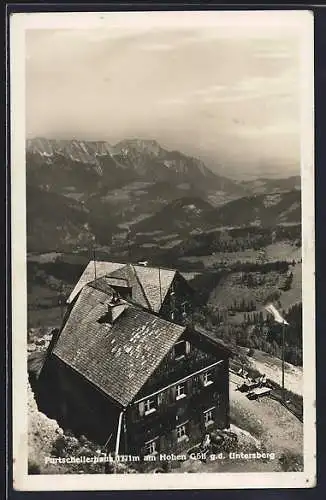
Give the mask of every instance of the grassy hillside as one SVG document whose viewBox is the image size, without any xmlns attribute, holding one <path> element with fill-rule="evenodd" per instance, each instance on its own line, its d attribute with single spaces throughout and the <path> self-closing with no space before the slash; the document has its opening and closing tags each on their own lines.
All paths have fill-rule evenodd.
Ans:
<svg viewBox="0 0 326 500">
<path fill-rule="evenodd" d="M 275 179 L 271 178 L 260 178 L 248 181 L 242 181 L 241 184 L 249 193 L 262 194 L 277 192 L 287 191 L 295 189 L 301 190 L 301 176 L 290 176 L 292 177 Z"/>
<path fill-rule="evenodd" d="M 215 224 L 221 226 L 240 226 L 257 225 L 265 227 L 268 226 L 275 226 L 281 223 L 300 223 L 301 219 L 301 192 L 297 190 L 293 191 L 244 197 L 230 202 L 217 209 L 212 219 Z"/>
<path fill-rule="evenodd" d="M 211 226 L 207 219 L 207 216 L 214 208 L 206 201 L 198 197 L 186 196 L 170 203 L 164 208 L 148 219 L 140 222 L 132 228 L 133 233 L 137 234 L 158 230 L 167 235 L 175 233 L 178 234 L 186 232 L 187 235 L 191 231 L 198 229 L 202 230 L 211 228 Z"/>
</svg>

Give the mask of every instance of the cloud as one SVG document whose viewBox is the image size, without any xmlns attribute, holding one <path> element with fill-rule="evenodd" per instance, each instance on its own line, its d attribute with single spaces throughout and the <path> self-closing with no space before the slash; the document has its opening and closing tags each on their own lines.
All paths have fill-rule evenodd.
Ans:
<svg viewBox="0 0 326 500">
<path fill-rule="evenodd" d="M 236 135 L 254 138 L 262 137 L 267 138 L 271 136 L 275 136 L 282 135 L 280 136 L 289 135 L 297 135 L 299 132 L 299 128 L 300 124 L 294 121 L 280 121 L 279 123 L 275 123 L 266 125 L 259 127 L 251 127 L 246 125 L 245 127 L 239 127 L 236 131 Z"/>
<path fill-rule="evenodd" d="M 275 97 L 283 102 L 288 101 L 288 102 L 295 101 L 297 97 L 295 72 L 290 71 L 286 71 L 275 77 L 256 76 L 254 77 L 246 77 L 239 81 L 234 82 L 227 85 L 218 84 L 196 89 L 192 91 L 186 92 L 183 95 L 165 99 L 160 102 L 164 105 L 190 105 L 196 102 L 204 104 L 222 103 L 228 103 L 257 100 Z"/>
<path fill-rule="evenodd" d="M 252 56 L 255 58 L 260 59 L 277 59 L 275 60 L 282 59 L 289 59 L 293 58 L 293 54 L 292 54 L 289 52 L 284 52 L 286 51 L 280 52 L 275 52 L 261 51 L 263 52 L 258 52 Z"/>
<path fill-rule="evenodd" d="M 154 44 L 152 43 L 148 43 L 150 44 L 138 45 L 135 48 L 135 49 L 145 51 L 154 51 L 152 52 L 159 51 L 169 51 L 174 49 L 176 47 L 173 45 L 160 43 Z"/>
<path fill-rule="evenodd" d="M 193 93 L 193 95 L 205 95 L 203 96 L 214 94 L 223 91 L 225 91 L 227 87 L 224 85 L 214 85 L 204 88 L 195 90 Z"/>
<path fill-rule="evenodd" d="M 158 105 L 163 105 L 161 106 L 170 105 L 186 105 L 188 101 L 188 99 L 184 97 L 177 97 L 175 98 L 169 98 L 158 101 Z"/>
</svg>

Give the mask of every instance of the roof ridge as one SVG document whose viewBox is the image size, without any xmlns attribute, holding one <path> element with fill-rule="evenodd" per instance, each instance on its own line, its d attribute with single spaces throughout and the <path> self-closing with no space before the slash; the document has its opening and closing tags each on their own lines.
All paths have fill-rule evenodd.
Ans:
<svg viewBox="0 0 326 500">
<path fill-rule="evenodd" d="M 153 309 L 146 294 L 140 279 L 139 278 L 139 277 L 134 266 L 134 264 L 130 263 L 129 262 L 129 266 L 130 266 L 138 284 L 140 287 L 146 302 L 148 306 L 150 311 L 153 311 Z"/>
<path fill-rule="evenodd" d="M 138 264 L 132 264 L 132 265 L 143 268 L 152 269 L 160 269 L 166 271 L 174 272 L 175 273 L 179 271 L 176 269 L 164 267 L 159 265 L 155 266 L 145 265 L 147 266 L 142 265 L 137 263 Z"/>
<path fill-rule="evenodd" d="M 179 271 L 175 268 L 167 267 L 159 265 L 151 265 L 143 266 L 137 262 L 135 263 L 129 261 L 127 262 L 118 262 L 111 260 L 104 260 L 92 259 L 90 260 L 89 260 L 87 265 L 91 263 L 94 263 L 94 261 L 97 263 L 101 263 L 118 264 L 124 266 L 130 265 L 140 267 L 146 267 L 152 269 L 157 269 L 159 268 L 163 270 L 176 272 Z"/>
</svg>

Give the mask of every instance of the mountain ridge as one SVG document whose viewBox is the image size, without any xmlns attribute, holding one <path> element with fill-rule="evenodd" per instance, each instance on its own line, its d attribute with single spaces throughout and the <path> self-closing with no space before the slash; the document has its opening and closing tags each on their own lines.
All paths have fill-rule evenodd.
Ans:
<svg viewBox="0 0 326 500">
<path fill-rule="evenodd" d="M 214 173 L 200 160 L 176 151 L 169 151 L 161 147 L 157 141 L 144 139 L 126 139 L 113 145 L 105 141 L 92 141 L 50 139 L 38 137 L 33 139 L 26 139 L 27 176 L 29 177 L 30 164 L 37 163 L 39 170 L 43 166 L 59 165 L 60 161 L 70 161 L 70 171 L 75 164 L 89 165 L 93 167 L 98 177 L 103 178 L 109 175 L 110 169 L 123 170 L 127 181 L 133 176 L 138 176 L 142 178 L 149 176 L 156 181 L 168 180 L 181 182 L 185 181 L 202 184 L 210 188 L 230 191 L 242 194 L 243 188 L 236 182 Z"/>
</svg>

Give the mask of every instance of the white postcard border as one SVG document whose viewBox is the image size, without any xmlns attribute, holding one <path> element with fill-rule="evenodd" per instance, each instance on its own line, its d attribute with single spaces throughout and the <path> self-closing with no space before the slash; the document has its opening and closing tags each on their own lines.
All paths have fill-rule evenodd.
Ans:
<svg viewBox="0 0 326 500">
<path fill-rule="evenodd" d="M 315 374 L 315 326 L 314 183 L 314 136 L 313 85 L 314 80 L 313 47 L 313 14 L 309 11 L 197 12 L 115 13 L 77 13 L 13 14 L 10 18 L 10 65 L 11 167 L 12 303 L 12 321 L 13 447 L 13 467 L 14 489 L 26 491 L 99 490 L 149 490 L 275 488 L 288 488 L 311 487 L 316 485 Z M 307 332 L 303 340 L 304 392 L 304 472 L 260 473 L 221 473 L 106 475 L 27 475 L 28 444 L 27 439 L 27 328 L 26 223 L 25 148 L 25 29 L 86 29 L 107 27 L 108 17 L 115 20 L 115 27 L 132 27 L 142 24 L 176 27 L 197 26 L 203 22 L 205 26 L 218 27 L 220 32 L 227 26 L 226 34 L 230 26 L 235 27 L 249 21 L 258 27 L 266 23 L 275 29 L 275 34 L 285 29 L 299 33 L 302 41 L 301 60 L 301 87 L 302 97 L 301 120 L 301 146 L 303 262 L 302 286 L 303 302 L 303 331 Z"/>
</svg>

